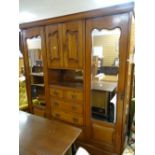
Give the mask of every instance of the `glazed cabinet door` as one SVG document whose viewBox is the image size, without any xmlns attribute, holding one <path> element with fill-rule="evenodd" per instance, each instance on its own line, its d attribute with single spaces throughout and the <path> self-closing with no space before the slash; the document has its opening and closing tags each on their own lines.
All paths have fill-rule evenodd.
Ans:
<svg viewBox="0 0 155 155">
<path fill-rule="evenodd" d="M 74 21 L 63 23 L 62 28 L 63 26 L 63 48 L 62 46 L 64 57 L 64 67 L 66 68 L 81 69 L 83 68 L 83 64 L 84 46 L 84 21 L 80 20 L 76 20 L 78 21 Z"/>
<path fill-rule="evenodd" d="M 26 79 L 27 88 L 28 92 L 27 91 L 28 97 L 28 101 L 30 112 L 37 114 L 36 111 L 38 108 L 43 115 L 44 117 L 45 113 L 46 101 L 47 95 L 46 97 L 47 91 L 46 87 L 47 81 L 47 74 L 46 70 L 47 66 L 46 61 L 45 40 L 44 35 L 44 28 L 42 27 L 35 27 L 37 28 L 33 28 L 27 29 L 22 31 L 22 36 L 23 50 L 25 67 Z"/>
<path fill-rule="evenodd" d="M 50 68 L 54 68 L 63 67 L 63 61 L 62 44 L 62 31 L 61 33 L 62 28 L 61 24 L 56 24 L 52 25 L 46 26 L 46 39 L 47 55 L 48 67 Z"/>
<path fill-rule="evenodd" d="M 105 150 L 119 154 L 121 153 L 122 141 L 122 124 L 124 108 L 124 101 L 125 79 L 126 66 L 128 47 L 127 49 L 128 34 L 129 28 L 128 24 L 130 16 L 127 12 L 126 14 L 122 14 L 102 17 L 89 19 L 86 22 L 86 82 L 86 88 L 89 89 L 86 93 L 86 104 L 87 110 L 86 110 L 88 118 L 87 117 L 86 122 L 88 129 L 88 138 L 95 145 L 100 147 L 102 146 Z"/>
</svg>

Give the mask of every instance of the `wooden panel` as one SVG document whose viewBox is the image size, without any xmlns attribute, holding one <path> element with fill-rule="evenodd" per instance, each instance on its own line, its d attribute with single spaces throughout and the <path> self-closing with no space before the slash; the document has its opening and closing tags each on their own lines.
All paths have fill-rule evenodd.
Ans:
<svg viewBox="0 0 155 155">
<path fill-rule="evenodd" d="M 83 108 L 81 104 L 78 105 L 78 104 L 70 102 L 60 100 L 52 98 L 51 97 L 51 101 L 52 107 L 56 108 L 65 109 L 63 110 L 68 111 L 82 114 L 83 112 Z"/>
<path fill-rule="evenodd" d="M 83 46 L 84 36 L 84 22 L 81 20 L 77 21 L 67 22 L 63 24 L 63 43 L 64 61 L 64 67 L 67 68 L 83 68 L 83 60 L 84 50 Z"/>
<path fill-rule="evenodd" d="M 114 140 L 113 137 L 114 139 L 114 129 L 109 127 L 105 127 L 105 126 L 94 123 L 92 126 L 93 133 L 92 134 L 94 135 L 92 135 L 95 140 L 101 141 L 108 144 L 113 144 Z"/>
<path fill-rule="evenodd" d="M 50 95 L 54 97 L 64 98 L 63 97 L 63 90 L 58 88 L 50 88 Z"/>
<path fill-rule="evenodd" d="M 62 36 L 61 31 L 61 26 L 58 24 L 54 24 L 56 25 L 52 25 L 46 26 L 46 42 L 47 52 L 48 66 L 49 68 L 62 67 L 63 65 L 63 56 L 61 48 L 61 39 L 62 41 L 61 36 Z"/>
<path fill-rule="evenodd" d="M 83 101 L 83 91 L 77 90 L 66 90 L 64 93 L 65 98 L 70 100 Z"/>
</svg>

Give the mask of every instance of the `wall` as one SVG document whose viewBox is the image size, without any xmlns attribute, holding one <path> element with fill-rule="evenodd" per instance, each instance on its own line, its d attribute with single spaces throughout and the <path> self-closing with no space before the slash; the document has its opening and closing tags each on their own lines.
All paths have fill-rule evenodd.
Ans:
<svg viewBox="0 0 155 155">
<path fill-rule="evenodd" d="M 111 65 L 115 62 L 114 61 L 118 54 L 118 50 L 117 52 L 118 47 L 117 44 L 118 46 L 118 41 L 119 35 L 117 34 L 115 35 L 110 35 L 94 36 L 93 42 L 94 44 L 92 45 L 97 46 L 102 46 L 103 48 L 103 52 L 104 58 L 103 62 L 104 66 L 113 66 Z"/>
</svg>

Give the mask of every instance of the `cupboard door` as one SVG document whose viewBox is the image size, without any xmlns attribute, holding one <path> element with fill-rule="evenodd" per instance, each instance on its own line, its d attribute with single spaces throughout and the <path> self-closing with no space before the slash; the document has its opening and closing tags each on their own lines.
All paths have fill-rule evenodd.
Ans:
<svg viewBox="0 0 155 155">
<path fill-rule="evenodd" d="M 25 67 L 26 79 L 28 99 L 29 109 L 32 113 L 36 114 L 33 109 L 33 105 L 42 107 L 43 114 L 45 111 L 46 101 L 47 95 L 46 97 L 47 91 L 46 85 L 47 83 L 47 75 L 46 68 L 47 66 L 46 61 L 45 42 L 44 35 L 44 31 L 43 27 L 35 27 L 37 28 L 32 28 L 24 30 L 22 32 L 23 50 Z"/>
<path fill-rule="evenodd" d="M 128 28 L 129 14 L 123 14 L 108 16 L 89 19 L 86 22 L 86 82 L 86 86 L 90 91 L 86 91 L 86 107 L 90 107 L 86 110 L 88 118 L 86 119 L 86 123 L 90 129 L 90 133 L 89 137 L 93 140 L 98 142 L 105 143 L 109 145 L 114 148 L 114 149 L 119 155 L 121 151 L 121 140 L 122 124 L 124 100 L 125 78 L 126 66 L 127 54 Z"/>
<path fill-rule="evenodd" d="M 84 47 L 84 21 L 80 20 L 76 21 L 74 21 L 65 23 L 61 26 L 63 26 L 63 44 L 64 62 L 64 67 L 67 68 L 72 68 L 81 69 L 83 65 L 83 61 Z"/>
<path fill-rule="evenodd" d="M 57 24 L 53 25 L 46 26 L 46 41 L 47 51 L 47 55 L 48 67 L 51 68 L 62 67 L 63 65 L 63 57 L 61 47 L 61 43 L 62 45 L 61 40 L 62 40 L 61 37 L 62 36 L 61 31 L 61 25 Z"/>
</svg>

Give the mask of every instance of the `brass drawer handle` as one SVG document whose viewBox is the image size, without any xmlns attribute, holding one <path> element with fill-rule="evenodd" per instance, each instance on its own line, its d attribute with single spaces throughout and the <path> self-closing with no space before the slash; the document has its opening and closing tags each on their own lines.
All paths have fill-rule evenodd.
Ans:
<svg viewBox="0 0 155 155">
<path fill-rule="evenodd" d="M 77 110 L 77 107 L 76 106 L 72 106 L 73 111 L 74 110 Z"/>
<path fill-rule="evenodd" d="M 76 95 L 73 94 L 71 95 L 72 99 L 76 99 Z"/>
<path fill-rule="evenodd" d="M 54 115 L 58 118 L 60 118 L 61 115 L 57 113 Z"/>
<path fill-rule="evenodd" d="M 59 92 L 54 91 L 54 93 L 53 91 L 54 95 L 56 95 L 57 97 L 58 93 Z"/>
<path fill-rule="evenodd" d="M 59 103 L 58 102 L 54 102 L 55 107 L 56 106 L 59 106 Z"/>
<path fill-rule="evenodd" d="M 78 119 L 73 117 L 73 121 L 76 123 L 80 122 L 79 121 Z"/>
</svg>

